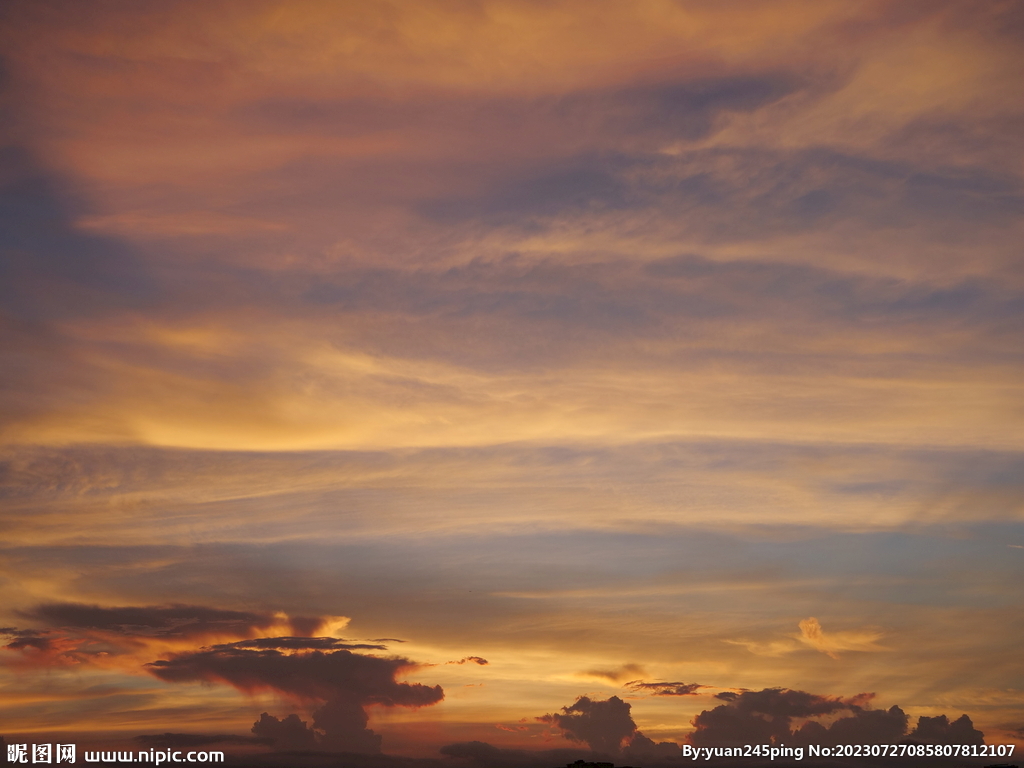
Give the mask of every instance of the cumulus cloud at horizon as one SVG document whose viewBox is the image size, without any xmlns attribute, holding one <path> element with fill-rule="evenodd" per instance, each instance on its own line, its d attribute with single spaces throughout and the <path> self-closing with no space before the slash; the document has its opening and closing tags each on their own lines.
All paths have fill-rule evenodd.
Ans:
<svg viewBox="0 0 1024 768">
<path fill-rule="evenodd" d="M 851 744 L 893 744 L 906 740 L 929 744 L 984 744 L 984 733 L 974 728 L 970 717 L 965 714 L 952 722 L 944 715 L 932 717 L 920 716 L 916 727 L 910 731 L 908 715 L 896 704 L 887 710 L 870 708 L 874 693 L 863 693 L 849 698 L 827 697 L 800 691 L 774 688 L 759 691 L 721 692 L 714 697 L 727 702 L 709 710 L 704 710 L 692 720 L 695 729 L 686 739 L 692 746 L 740 746 L 751 743 L 793 746 Z M 823 724 L 822 717 L 831 719 Z"/>
<path fill-rule="evenodd" d="M 656 743 L 639 731 L 631 715 L 631 704 L 614 695 L 605 700 L 592 699 L 587 696 L 581 696 L 573 704 L 563 707 L 561 713 L 547 714 L 535 719 L 557 728 L 566 740 L 585 744 L 594 752 L 606 755 L 622 755 L 627 758 L 655 759 L 677 757 L 678 745 L 670 742 Z"/>
</svg>

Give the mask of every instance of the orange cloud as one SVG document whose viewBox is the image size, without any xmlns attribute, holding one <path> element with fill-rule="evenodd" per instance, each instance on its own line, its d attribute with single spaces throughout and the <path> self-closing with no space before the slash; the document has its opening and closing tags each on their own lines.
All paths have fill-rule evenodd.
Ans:
<svg viewBox="0 0 1024 768">
<path fill-rule="evenodd" d="M 875 642 L 883 636 L 882 632 L 876 630 L 842 631 L 825 633 L 817 619 L 811 617 L 798 622 L 801 633 L 797 639 L 834 659 L 839 659 L 838 651 L 879 651 L 886 650 Z"/>
</svg>

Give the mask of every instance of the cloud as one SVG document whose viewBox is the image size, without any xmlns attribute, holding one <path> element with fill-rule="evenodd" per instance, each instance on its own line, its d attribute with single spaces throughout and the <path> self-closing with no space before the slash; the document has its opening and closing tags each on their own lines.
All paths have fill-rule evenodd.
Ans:
<svg viewBox="0 0 1024 768">
<path fill-rule="evenodd" d="M 631 676 L 646 673 L 643 667 L 634 663 L 629 663 L 617 668 L 607 669 L 593 669 L 580 673 L 583 675 L 608 680 L 616 683 Z"/>
<path fill-rule="evenodd" d="M 300 617 L 290 619 L 281 614 L 227 610 L 194 605 L 183 605 L 128 607 L 107 607 L 75 603 L 53 603 L 39 605 L 20 614 L 26 618 L 41 621 L 52 626 L 73 629 L 92 629 L 132 637 L 155 637 L 196 638 L 221 635 L 245 636 L 283 624 L 312 633 L 325 620 Z"/>
<path fill-rule="evenodd" d="M 313 727 L 319 747 L 327 750 L 372 753 L 380 752 L 381 737 L 367 727 L 366 705 L 421 707 L 436 703 L 445 697 L 441 687 L 395 681 L 398 673 L 418 667 L 416 663 L 401 657 L 386 658 L 356 654 L 348 650 L 283 652 L 275 648 L 259 650 L 227 645 L 194 652 L 175 654 L 169 659 L 153 662 L 146 666 L 154 675 L 168 682 L 210 681 L 228 683 L 243 691 L 274 690 L 303 701 L 320 703 L 313 713 Z M 269 715 L 257 723 L 261 737 L 276 734 L 287 741 L 304 738 L 294 720 L 277 721 Z"/>
<path fill-rule="evenodd" d="M 784 689 L 765 689 L 760 691 L 724 692 L 717 694 L 716 698 L 729 702 L 709 710 L 704 710 L 693 719 L 694 730 L 687 739 L 695 746 L 714 746 L 741 745 L 747 743 L 782 743 L 791 736 L 790 724 L 793 718 L 832 714 L 850 708 L 850 703 L 840 699 L 831 699 L 804 692 Z"/>
<path fill-rule="evenodd" d="M 538 718 L 539 721 L 549 723 L 561 729 L 564 737 L 572 741 L 587 743 L 593 751 L 609 754 L 617 754 L 625 742 L 631 739 L 637 731 L 636 725 L 630 714 L 631 705 L 614 695 L 607 700 L 592 700 L 584 695 L 570 706 L 562 708 L 562 713 L 548 714 Z"/>
<path fill-rule="evenodd" d="M 909 740 L 929 744 L 960 744 L 979 745 L 984 743 L 984 734 L 979 730 L 975 728 L 971 718 L 965 714 L 951 723 L 945 714 L 933 717 L 920 716 L 916 727 L 909 735 Z"/>
<path fill-rule="evenodd" d="M 135 606 L 107 607 L 76 603 L 46 603 L 15 613 L 19 616 L 49 625 L 46 629 L 0 628 L 0 635 L 11 639 L 3 646 L 7 651 L 21 651 L 20 663 L 35 666 L 80 664 L 127 665 L 134 667 L 144 658 L 186 645 L 194 647 L 197 641 L 222 640 L 229 638 L 245 638 L 237 641 L 239 648 L 385 650 L 386 646 L 376 643 L 352 642 L 336 637 L 309 637 L 320 628 L 338 628 L 348 622 L 347 617 L 288 617 L 285 613 L 237 611 L 197 605 Z M 298 634 L 278 637 L 258 637 L 275 632 L 286 631 Z M 213 648 L 236 648 L 233 642 Z"/>
<path fill-rule="evenodd" d="M 848 698 L 828 697 L 784 688 L 772 688 L 759 691 L 721 692 L 715 697 L 728 702 L 709 710 L 704 710 L 692 720 L 695 729 L 687 738 L 693 746 L 739 746 L 750 743 L 786 744 L 791 745 L 861 743 L 870 744 L 895 743 L 907 736 L 908 716 L 896 704 L 887 710 L 868 708 L 874 694 L 864 693 Z M 949 739 L 964 738 L 964 743 L 979 743 L 984 734 L 974 729 L 967 715 L 950 724 L 944 716 L 932 718 L 922 717 L 910 738 L 931 743 L 952 743 Z M 796 729 L 794 724 L 803 721 Z"/>
<path fill-rule="evenodd" d="M 511 727 L 499 723 L 494 726 L 499 730 L 514 733 L 523 732 L 529 730 L 528 727 L 523 725 Z"/>
<path fill-rule="evenodd" d="M 851 716 L 840 718 L 826 728 L 816 721 L 809 721 L 792 735 L 792 744 L 873 744 L 896 743 L 904 737 L 907 731 L 908 717 L 900 707 L 894 705 L 889 710 L 877 710 L 853 708 Z"/>
<path fill-rule="evenodd" d="M 471 662 L 482 666 L 490 663 L 481 657 L 477 656 L 468 656 L 456 661 L 450 661 L 445 663 L 461 665 Z"/>
<path fill-rule="evenodd" d="M 666 761 L 675 763 L 680 757 L 680 747 L 677 743 L 668 741 L 656 742 L 646 736 L 642 732 L 637 731 L 622 752 L 623 758 L 632 762 Z"/>
<path fill-rule="evenodd" d="M 548 714 L 536 719 L 561 729 L 563 736 L 571 741 L 586 743 L 592 751 L 608 755 L 622 754 L 624 758 L 636 761 L 674 760 L 679 758 L 679 745 L 672 742 L 656 743 L 638 730 L 630 714 L 631 706 L 615 695 L 603 701 L 583 696 L 570 706 L 562 708 L 562 713 Z"/>
<path fill-rule="evenodd" d="M 5 636 L 11 640 L 2 646 L 5 650 L 21 652 L 13 663 L 29 667 L 38 666 L 51 666 L 58 667 L 93 662 L 120 650 L 116 647 L 95 638 L 78 636 L 59 630 L 46 630 L 5 628 L 0 630 L 0 636 Z"/>
<path fill-rule="evenodd" d="M 710 687 L 701 684 L 676 682 L 646 682 L 635 680 L 624 685 L 630 689 L 638 692 L 646 692 L 658 696 L 684 696 L 697 695 L 698 690 Z"/>
<path fill-rule="evenodd" d="M 267 637 L 211 646 L 215 650 L 240 649 L 252 649 L 263 650 L 267 649 L 290 650 L 386 650 L 388 646 L 375 643 L 354 643 L 340 638 L 324 637 Z"/>
<path fill-rule="evenodd" d="M 312 729 L 308 727 L 306 722 L 301 720 L 297 714 L 293 713 L 282 719 L 270 715 L 265 712 L 260 714 L 260 719 L 253 724 L 251 731 L 257 738 L 270 744 L 278 750 L 301 750 L 315 749 L 317 745 L 317 733 Z"/>
<path fill-rule="evenodd" d="M 723 642 L 745 648 L 751 653 L 759 656 L 776 657 L 792 653 L 800 648 L 792 640 L 776 640 L 768 642 L 761 642 L 753 640 L 737 639 L 733 639 L 725 638 Z"/>
<path fill-rule="evenodd" d="M 839 658 L 837 651 L 845 650 L 860 651 L 880 651 L 885 649 L 877 645 L 876 641 L 884 635 L 880 631 L 871 630 L 830 632 L 826 634 L 816 618 L 812 617 L 798 622 L 801 633 L 798 639 L 802 642 L 826 654 L 835 660 Z"/>
<path fill-rule="evenodd" d="M 356 654 L 346 650 L 286 654 L 276 650 L 253 650 L 227 646 L 218 648 L 175 654 L 168 660 L 159 660 L 147 665 L 155 676 L 170 682 L 208 681 L 219 680 L 246 691 L 272 689 L 304 699 L 328 701 L 339 694 L 350 695 L 364 703 L 417 707 L 435 703 L 444 697 L 440 687 L 396 682 L 395 676 L 400 672 L 417 668 L 417 663 L 401 657 L 386 658 Z"/>
<path fill-rule="evenodd" d="M 10 650 L 21 650 L 27 648 L 33 648 L 43 652 L 53 650 L 55 639 L 61 636 L 45 630 L 19 630 L 13 627 L 0 628 L 0 636 L 14 638 L 8 643 L 4 647 Z"/>
<path fill-rule="evenodd" d="M 374 634 L 408 633 L 453 661 L 468 647 L 509 648 L 532 659 L 508 674 L 548 678 L 597 666 L 587 685 L 655 679 L 618 670 L 623 648 L 653 668 L 677 659 L 680 636 L 694 669 L 769 669 L 787 682 L 840 672 L 817 653 L 845 657 L 880 642 L 854 632 L 875 620 L 892 628 L 894 652 L 852 659 L 890 686 L 886 696 L 932 713 L 939 684 L 950 701 L 1016 679 L 1013 556 L 1021 488 L 1020 105 L 1020 15 L 1006 2 L 636 2 L 587 13 L 587 2 L 257 3 L 143 4 L 7 3 L 5 125 L 32 145 L 0 156 L 0 282 L 3 392 L 3 547 L 4 610 L 71 597 L 161 608 L 208 601 L 247 616 L 34 619 L 15 628 L 1 657 L 96 663 L 108 652 L 134 665 L 210 643 L 218 653 L 383 651 L 295 619 L 263 627 L 259 606 L 284 605 L 312 614 L 344 597 Z M 795 606 L 828 604 L 843 621 L 816 628 L 775 627 Z M 477 688 L 484 725 L 511 717 L 509 697 Z M 689 702 L 687 684 L 647 691 L 652 705 Z M 320 724 L 341 720 L 361 735 L 359 713 L 340 708 L 321 714 Z M 42 706 L 16 721 L 37 730 L 61 711 Z M 774 658 L 754 658 L 723 639 L 764 630 L 746 647 Z M 980 519 L 1009 521 L 999 534 L 962 528 Z M 66 445 L 40 462 L 35 444 Z M 156 444 L 225 450 L 156 450 Z M 167 700 L 185 693 L 152 683 Z"/>
<path fill-rule="evenodd" d="M 0 230 L 3 234 L 3 243 L 0 247 L 0 304 L 5 312 L 21 319 L 32 320 L 109 312 L 113 309 L 136 309 L 160 295 L 148 265 L 119 240 L 79 231 L 74 224 L 76 209 L 83 207 L 67 180 L 48 170 L 29 149 L 5 141 L 0 134 L 0 163 L 5 169 L 0 179 Z"/>
</svg>

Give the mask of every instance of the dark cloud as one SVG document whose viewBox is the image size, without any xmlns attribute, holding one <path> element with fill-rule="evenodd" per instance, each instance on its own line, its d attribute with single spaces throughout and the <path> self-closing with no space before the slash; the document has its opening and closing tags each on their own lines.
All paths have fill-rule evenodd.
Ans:
<svg viewBox="0 0 1024 768">
<path fill-rule="evenodd" d="M 657 156 L 652 152 L 667 142 L 680 139 L 693 140 L 712 133 L 719 117 L 726 112 L 752 111 L 801 88 L 798 79 L 784 73 L 763 73 L 752 76 L 733 76 L 629 85 L 612 88 L 580 91 L 547 98 L 532 98 L 526 104 L 505 99 L 473 104 L 469 109 L 473 128 L 494 130 L 503 116 L 501 136 L 511 124 L 545 125 L 544 140 L 547 147 L 557 146 L 561 152 L 552 157 L 549 150 L 541 163 L 518 164 L 526 170 L 506 171 L 490 189 L 472 197 L 446 197 L 420 203 L 419 210 L 429 217 L 447 223 L 473 217 L 499 223 L 522 215 L 544 217 L 567 210 L 585 211 L 626 209 L 651 204 L 652 190 L 634 185 L 629 178 L 639 169 L 657 167 Z M 622 146 L 636 146 L 637 152 L 621 152 Z M 589 136 L 582 152 L 579 137 Z"/>
<path fill-rule="evenodd" d="M 264 650 L 224 647 L 173 655 L 169 660 L 160 660 L 147 665 L 155 676 L 170 682 L 217 680 L 229 683 L 243 690 L 273 689 L 305 699 L 328 701 L 343 692 L 366 704 L 418 707 L 435 703 L 444 697 L 440 687 L 396 682 L 395 677 L 399 672 L 417 667 L 416 663 L 401 657 L 386 658 L 356 654 L 346 650 L 289 654 L 270 649 Z"/>
<path fill-rule="evenodd" d="M 513 225 L 531 231 L 568 217 L 596 218 L 641 210 L 656 221 L 687 221 L 687 230 L 710 242 L 734 242 L 795 232 L 833 232 L 837 224 L 857 222 L 865 233 L 897 225 L 953 226 L 961 231 L 978 232 L 994 223 L 1013 223 L 1024 211 L 1024 184 L 1012 174 L 985 168 L 960 169 L 917 163 L 911 158 L 887 160 L 817 147 L 794 150 L 760 148 L 698 148 L 671 157 L 642 149 L 627 151 L 620 149 L 570 153 L 526 169 L 517 176 L 504 175 L 475 197 L 440 197 L 419 204 L 422 214 L 443 224 L 474 220 L 484 225 Z"/>
<path fill-rule="evenodd" d="M 118 240 L 84 233 L 73 225 L 78 206 L 66 184 L 44 169 L 32 154 L 19 145 L 0 145 L 0 235 L 0 308 L 22 319 L 41 319 L 47 316 L 61 316 L 115 306 L 142 307 L 156 295 L 152 277 L 142 262 Z"/>
<path fill-rule="evenodd" d="M 629 87 L 613 91 L 606 98 L 615 105 L 614 114 L 621 116 L 617 120 L 613 117 L 610 122 L 618 122 L 617 131 L 658 131 L 666 139 L 673 138 L 696 139 L 711 132 L 716 117 L 723 111 L 750 111 L 775 101 L 797 90 L 802 85 L 798 79 L 788 74 L 767 72 L 752 76 L 734 76 L 665 83 L 651 86 Z M 585 95 L 569 98 L 563 101 L 570 109 L 585 109 L 592 104 L 601 103 L 602 97 Z"/>
<path fill-rule="evenodd" d="M 323 704 L 313 712 L 313 725 L 319 746 L 327 750 L 372 753 L 380 752 L 380 737 L 367 727 L 366 705 L 420 707 L 436 703 L 444 697 L 442 687 L 396 682 L 397 673 L 417 666 L 413 661 L 399 657 L 385 658 L 355 654 L 347 650 L 322 651 L 318 650 L 287 654 L 275 649 L 256 650 L 229 645 L 176 655 L 147 665 L 153 674 L 168 682 L 210 681 L 225 682 L 245 691 L 271 689 L 304 700 Z M 276 728 L 298 739 L 296 723 L 287 718 L 275 725 L 273 717 L 263 722 L 261 737 Z"/>
<path fill-rule="evenodd" d="M 670 682 L 646 682 L 638 680 L 625 683 L 625 687 L 637 692 L 645 692 L 659 696 L 682 696 L 697 695 L 698 690 L 709 687 L 696 683 Z"/>
<path fill-rule="evenodd" d="M 603 701 L 583 696 L 570 706 L 562 708 L 562 713 L 548 714 L 538 718 L 539 721 L 549 723 L 561 729 L 565 738 L 573 741 L 586 743 L 594 751 L 609 754 L 617 754 L 624 743 L 631 739 L 637 731 L 636 725 L 630 714 L 631 705 L 616 696 Z"/>
<path fill-rule="evenodd" d="M 55 638 L 51 632 L 30 629 L 26 630 L 19 630 L 15 628 L 0 628 L 0 635 L 15 638 L 2 647 L 12 650 L 22 650 L 28 648 L 34 648 L 40 651 L 48 651 L 53 648 Z"/>
<path fill-rule="evenodd" d="M 744 209 L 743 221 L 732 218 L 741 231 L 775 232 L 822 229 L 842 220 L 855 220 L 872 229 L 899 223 L 935 223 L 950 219 L 969 225 L 1016 218 L 1024 206 L 1024 187 L 1016 177 L 982 168 L 962 170 L 947 167 L 919 166 L 909 159 L 883 160 L 819 148 L 808 148 L 793 153 L 758 150 L 695 152 L 677 161 L 672 172 L 684 179 L 701 178 L 706 183 L 696 188 L 681 184 L 661 195 L 718 217 L 723 211 L 722 204 L 730 201 Z M 703 169 L 713 156 L 763 180 L 745 189 L 739 175 L 703 175 Z M 659 191 L 655 183 L 641 178 L 634 183 L 646 190 Z M 738 236 L 713 226 L 708 228 L 727 238 Z M 634 190 L 634 199 L 650 199 Z"/>
<path fill-rule="evenodd" d="M 828 715 L 859 708 L 860 699 L 850 700 L 824 697 L 801 691 L 777 688 L 758 691 L 724 692 L 717 694 L 716 698 L 728 702 L 711 710 L 702 711 L 693 721 L 696 730 L 687 738 L 695 746 L 730 746 L 751 743 L 766 743 L 781 744 L 792 740 L 791 724 L 794 719 Z"/>
<path fill-rule="evenodd" d="M 773 688 L 759 691 L 721 692 L 715 697 L 728 703 L 700 713 L 693 721 L 695 729 L 687 739 L 694 746 L 740 746 L 751 743 L 802 745 L 868 744 L 897 743 L 907 736 L 908 716 L 896 705 L 886 710 L 868 708 L 873 694 L 862 694 L 848 699 L 821 696 L 801 691 Z M 950 724 L 945 717 L 922 718 L 910 738 L 931 743 L 981 743 L 982 736 L 966 715 Z M 827 726 L 815 719 L 846 713 Z M 799 728 L 793 729 L 794 721 L 804 721 Z"/>
<path fill-rule="evenodd" d="M 371 643 L 355 643 L 343 639 L 327 637 L 268 637 L 240 641 L 212 646 L 213 650 L 242 649 L 255 649 L 260 650 L 269 649 L 292 650 L 388 650 L 386 645 Z"/>
<path fill-rule="evenodd" d="M 896 743 L 905 736 L 909 719 L 900 707 L 894 705 L 888 710 L 853 709 L 853 714 L 835 721 L 827 728 L 811 720 L 792 735 L 791 743 L 799 745 L 814 744 L 830 745 L 839 744 L 873 744 Z"/>
<path fill-rule="evenodd" d="M 565 738 L 587 744 L 592 751 L 604 755 L 622 755 L 625 759 L 638 762 L 675 761 L 679 759 L 679 744 L 669 741 L 657 743 L 638 731 L 630 711 L 630 704 L 616 695 L 604 700 L 594 700 L 587 696 L 581 696 L 571 706 L 562 708 L 562 712 L 537 718 L 541 723 L 548 723 L 560 729 Z M 500 758 L 513 757 L 489 744 L 474 741 L 464 744 L 454 744 L 441 754 L 473 759 L 476 763 L 502 765 Z"/>
<path fill-rule="evenodd" d="M 106 607 L 74 603 L 42 604 L 19 614 L 25 617 L 62 628 L 99 630 L 129 636 L 176 637 L 188 638 L 220 634 L 244 635 L 276 625 L 279 620 L 274 614 L 226 610 L 193 605 L 181 605 L 133 607 Z M 309 626 L 309 620 L 300 620 L 304 625 Z"/>
<path fill-rule="evenodd" d="M 680 745 L 674 742 L 655 742 L 642 733 L 638 731 L 622 751 L 623 758 L 631 762 L 638 762 L 642 764 L 647 764 L 653 761 L 662 762 L 660 761 L 676 762 L 680 755 Z"/>
<path fill-rule="evenodd" d="M 979 745 L 984 743 L 984 734 L 975 728 L 971 719 L 965 714 L 951 723 L 945 714 L 934 717 L 920 716 L 916 727 L 908 737 L 913 741 L 930 744 L 964 744 Z"/>
<path fill-rule="evenodd" d="M 356 314 L 370 310 L 388 314 L 391 331 L 374 331 L 375 343 L 395 354 L 421 354 L 426 350 L 464 365 L 500 367 L 546 364 L 569 353 L 577 360 L 592 354 L 606 355 L 608 341 L 646 336 L 665 337 L 680 324 L 712 340 L 721 321 L 783 327 L 789 322 L 815 323 L 822 335 L 846 330 L 868 341 L 871 328 L 880 321 L 899 333 L 920 334 L 923 326 L 931 329 L 928 335 L 971 327 L 970 339 L 987 330 L 995 330 L 986 345 L 964 345 L 960 351 L 977 359 L 1021 347 L 1010 332 L 1024 330 L 1021 319 L 1024 296 L 1014 286 L 975 276 L 944 285 L 839 271 L 824 265 L 799 265 L 761 259 L 717 261 L 695 254 L 682 254 L 645 263 L 619 258 L 576 264 L 534 262 L 515 256 L 438 271 L 355 267 L 296 287 L 309 311 L 328 310 Z M 709 348 L 700 353 L 728 359 L 731 364 L 761 364 L 778 359 L 773 349 L 745 349 L 742 358 Z M 443 348 L 426 331 L 427 327 L 443 332 L 458 330 L 468 341 L 457 349 Z M 520 330 L 513 338 L 500 331 L 514 322 Z M 555 329 L 570 329 L 569 340 L 561 344 Z"/>
<path fill-rule="evenodd" d="M 260 740 L 270 744 L 277 750 L 304 750 L 315 749 L 317 745 L 316 732 L 307 726 L 306 722 L 301 720 L 297 714 L 292 713 L 283 719 L 279 719 L 264 712 L 254 724 L 251 731 Z"/>
<path fill-rule="evenodd" d="M 461 665 L 472 662 L 481 665 L 487 665 L 490 663 L 481 657 L 477 656 L 468 656 L 456 661 L 450 661 L 446 664 L 456 664 Z"/>
<path fill-rule="evenodd" d="M 39 660 L 49 657 L 54 660 L 84 662 L 96 654 L 120 653 L 138 647 L 139 641 L 147 638 L 176 639 L 197 639 L 230 635 L 245 637 L 273 627 L 287 625 L 290 629 L 316 631 L 323 623 L 323 619 L 303 617 L 292 619 L 268 612 L 245 612 L 182 604 L 140 607 L 109 607 L 72 603 L 41 604 L 29 610 L 18 612 L 21 616 L 50 625 L 53 629 L 20 629 L 9 627 L 0 629 L 0 635 L 12 638 L 4 647 L 13 651 L 32 649 L 41 652 Z M 353 643 L 342 639 L 323 637 L 317 638 L 289 636 L 243 640 L 237 647 L 242 648 L 385 650 L 387 646 L 367 643 Z M 236 647 L 232 642 L 215 648 Z"/>
<path fill-rule="evenodd" d="M 537 168 L 533 175 L 511 180 L 504 180 L 485 195 L 472 198 L 444 198 L 419 205 L 421 212 L 432 219 L 443 222 L 453 222 L 471 219 L 482 219 L 491 223 L 500 223 L 526 216 L 546 218 L 556 212 L 594 210 L 611 211 L 639 207 L 642 199 L 636 195 L 638 191 L 627 179 L 627 173 L 644 160 L 615 153 L 604 155 L 584 155 L 548 163 L 542 168 Z"/>
<path fill-rule="evenodd" d="M 313 723 L 316 730 L 322 733 L 320 740 L 321 747 L 326 750 L 375 754 L 380 752 L 382 737 L 366 727 L 368 722 L 368 717 L 364 709 L 356 699 L 338 695 L 313 712 Z M 440 685 L 435 689 L 440 693 Z M 443 696 L 438 696 L 437 701 Z"/>
<path fill-rule="evenodd" d="M 608 680 L 612 682 L 618 682 L 629 676 L 640 674 L 644 674 L 645 670 L 640 665 L 633 663 L 629 663 L 617 668 L 607 669 L 593 669 L 583 672 L 585 675 L 602 679 Z"/>
</svg>

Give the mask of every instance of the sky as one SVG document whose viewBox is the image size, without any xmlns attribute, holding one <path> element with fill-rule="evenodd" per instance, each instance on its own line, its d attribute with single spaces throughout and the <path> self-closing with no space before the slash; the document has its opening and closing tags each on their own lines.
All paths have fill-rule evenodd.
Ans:
<svg viewBox="0 0 1024 768">
<path fill-rule="evenodd" d="M 598 758 L 639 766 L 681 763 L 682 746 L 839 743 L 844 739 L 1024 745 L 1024 146 L 1024 6 L 1016 0 L 337 0 L 9 0 L 0 13 L 0 734 L 8 743 L 207 744 L 263 765 L 304 765 L 345 752 L 350 765 L 541 766 Z"/>
</svg>

